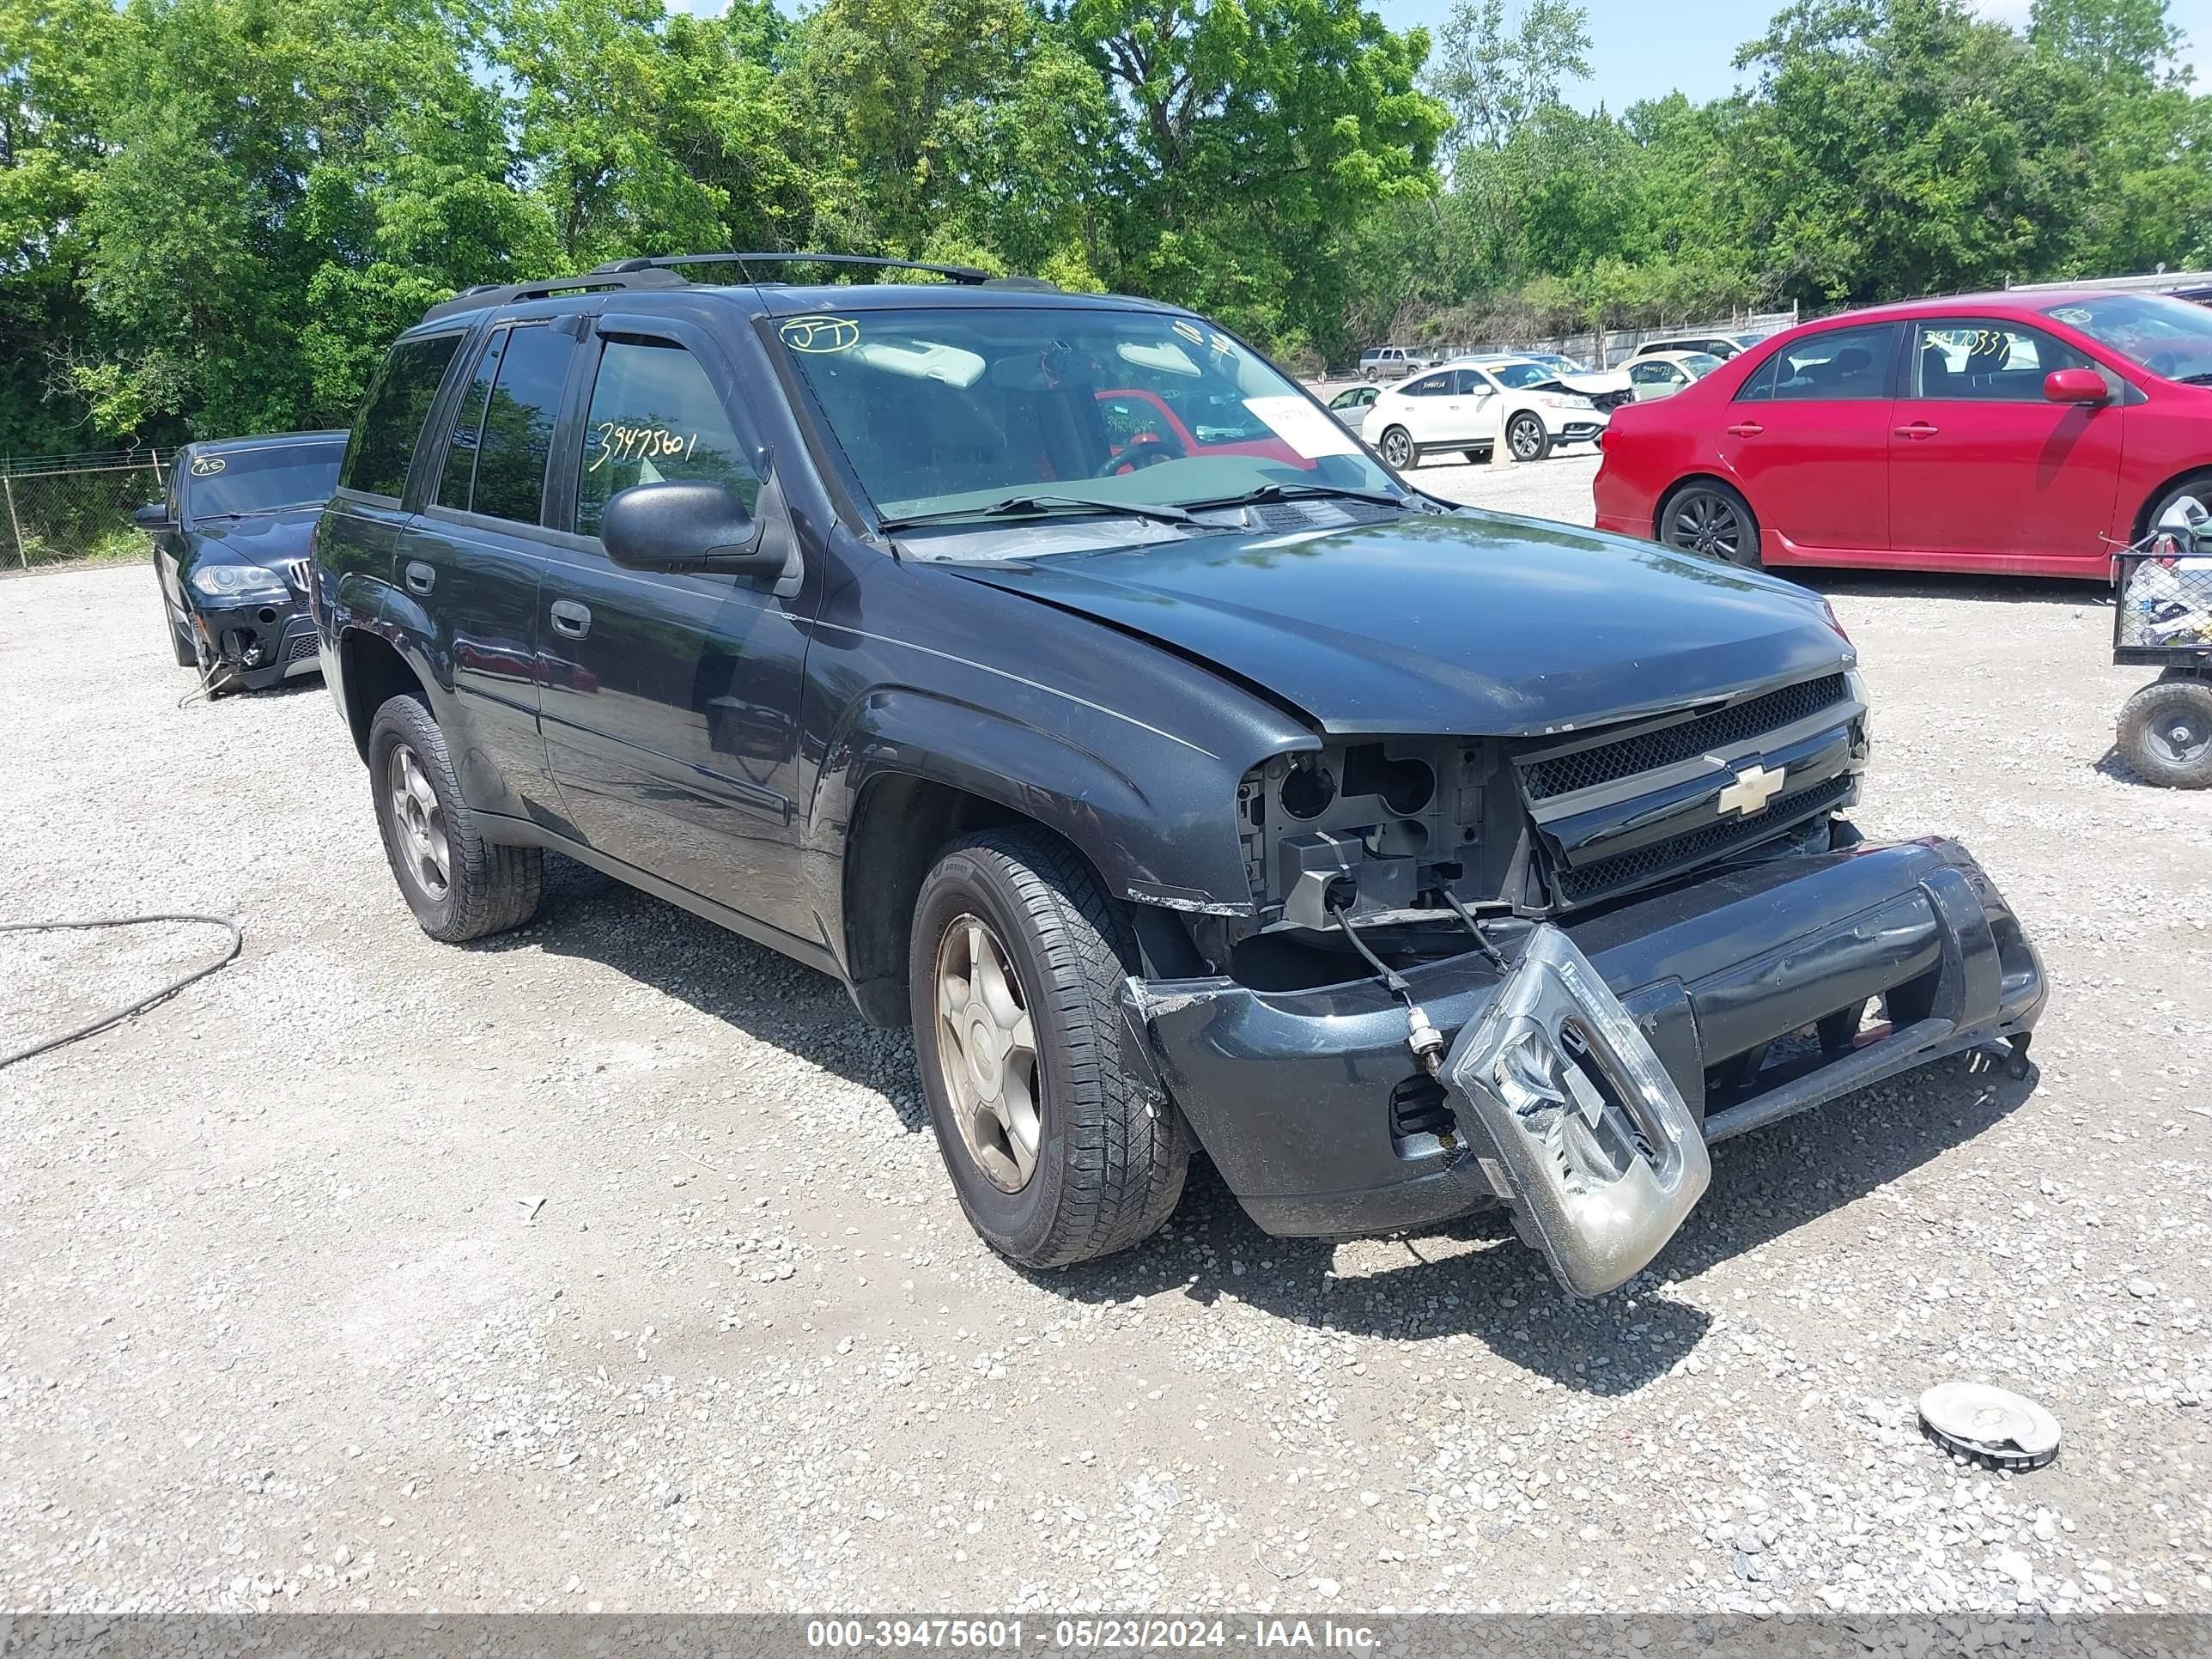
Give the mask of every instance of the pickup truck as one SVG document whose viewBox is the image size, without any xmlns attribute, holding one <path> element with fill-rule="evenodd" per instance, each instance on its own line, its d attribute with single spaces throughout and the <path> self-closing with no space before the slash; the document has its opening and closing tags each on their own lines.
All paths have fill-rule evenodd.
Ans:
<svg viewBox="0 0 2212 1659">
<path fill-rule="evenodd" d="M 527 920 L 548 850 L 579 860 L 836 976 L 869 1022 L 910 1026 L 924 1092 L 957 1196 L 981 1236 L 1018 1264 L 1062 1267 L 1135 1244 L 1163 1224 L 1202 1151 L 1261 1229 L 1307 1236 L 1407 1230 L 1500 1202 L 1571 1291 L 1601 1293 L 1648 1264 L 1710 1184 L 1707 1146 L 1968 1047 L 2003 1048 L 2021 1068 L 2045 980 L 2021 923 L 1965 849 L 1942 838 L 1870 845 L 1845 819 L 1869 757 L 1869 712 L 1852 645 L 1817 594 L 1690 553 L 1431 501 L 1382 465 L 1300 387 L 1224 329 L 1175 307 L 933 266 L 836 283 L 869 261 L 725 254 L 626 261 L 557 281 L 465 292 L 400 336 L 365 403 L 316 538 L 312 598 L 325 675 L 358 748 L 400 894 L 432 936 L 465 941 Z"/>
</svg>

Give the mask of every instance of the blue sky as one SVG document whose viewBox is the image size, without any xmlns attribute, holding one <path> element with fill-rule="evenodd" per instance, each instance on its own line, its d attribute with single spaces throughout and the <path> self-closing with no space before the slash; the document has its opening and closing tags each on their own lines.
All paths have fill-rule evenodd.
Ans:
<svg viewBox="0 0 2212 1659">
<path fill-rule="evenodd" d="M 1593 42 L 1591 79 L 1567 90 L 1571 101 L 1588 108 L 1602 102 L 1617 112 L 1635 101 L 1679 88 L 1698 100 L 1726 94 L 1739 81 L 1731 64 L 1737 47 L 1760 34 L 1784 0 L 1586 0 Z M 2195 65 L 2200 90 L 2212 82 L 2212 0 L 2172 0 L 2170 15 L 2190 36 L 2188 59 Z M 1452 0 L 1371 0 L 1386 22 L 1397 29 L 1425 24 L 1433 33 L 1449 13 Z M 2017 25 L 2026 21 L 2029 0 L 1980 0 L 1978 9 Z M 1509 16 L 1518 9 L 1509 0 Z"/>
</svg>

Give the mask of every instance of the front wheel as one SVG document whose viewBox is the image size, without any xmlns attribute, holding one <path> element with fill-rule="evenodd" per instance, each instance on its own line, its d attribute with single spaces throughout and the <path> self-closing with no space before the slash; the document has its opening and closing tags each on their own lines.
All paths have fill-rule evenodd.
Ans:
<svg viewBox="0 0 2212 1659">
<path fill-rule="evenodd" d="M 1689 483 L 1669 497 L 1659 517 L 1660 538 L 1665 544 L 1746 568 L 1760 567 L 1759 532 L 1748 503 L 1733 489 L 1712 480 Z"/>
<path fill-rule="evenodd" d="M 995 1249 L 1028 1267 L 1061 1267 L 1135 1245 L 1163 1224 L 1181 1195 L 1188 1155 L 1170 1105 L 1147 1102 L 1125 1058 L 1120 984 L 1138 962 L 1130 924 L 1079 854 L 1042 831 L 1017 828 L 986 831 L 952 843 L 924 880 L 916 905 L 908 962 L 915 1050 L 939 1148 L 970 1224 Z"/>
<path fill-rule="evenodd" d="M 2125 761 L 2147 781 L 2161 787 L 2197 789 L 2212 787 L 2212 684 L 2193 678 L 2164 679 L 2137 692 L 2124 707 L 2118 721 L 2118 744 Z"/>
<path fill-rule="evenodd" d="M 1552 441 L 1548 430 L 1539 417 L 1525 412 L 1516 416 L 1509 422 L 1506 436 L 1509 447 L 1517 462 L 1533 462 L 1545 459 L 1551 451 Z"/>
<path fill-rule="evenodd" d="M 169 609 L 165 597 L 164 601 L 164 614 L 171 639 L 174 660 L 178 666 L 198 668 L 199 665 L 197 642 L 187 624 L 181 625 L 175 613 Z"/>
<path fill-rule="evenodd" d="M 1413 465 L 1416 459 L 1416 451 L 1408 432 L 1402 427 L 1392 426 L 1382 434 L 1379 446 L 1379 451 L 1385 463 L 1395 470 L 1402 471 Z"/>
<path fill-rule="evenodd" d="M 2145 535 L 2154 530 L 2173 504 L 2185 496 L 2192 496 L 2209 507 L 2212 507 L 2212 471 L 2202 471 L 2182 478 L 2152 502 L 2147 513 L 2143 526 Z"/>
</svg>

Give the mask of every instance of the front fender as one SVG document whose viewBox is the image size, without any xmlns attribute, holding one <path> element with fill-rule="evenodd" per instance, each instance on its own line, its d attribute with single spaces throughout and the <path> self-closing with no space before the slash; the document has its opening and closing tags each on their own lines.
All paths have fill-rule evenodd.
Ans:
<svg viewBox="0 0 2212 1659">
<path fill-rule="evenodd" d="M 1115 896 L 1249 915 L 1251 907 L 1232 815 L 1237 780 L 1261 756 L 1224 759 L 1170 736 L 1115 723 L 1115 757 L 1079 732 L 1054 732 L 969 702 L 910 688 L 879 689 L 855 703 L 832 746 L 812 817 L 817 825 L 844 825 L 868 783 L 886 773 L 939 783 L 1003 806 L 1060 835 L 1089 859 Z"/>
</svg>

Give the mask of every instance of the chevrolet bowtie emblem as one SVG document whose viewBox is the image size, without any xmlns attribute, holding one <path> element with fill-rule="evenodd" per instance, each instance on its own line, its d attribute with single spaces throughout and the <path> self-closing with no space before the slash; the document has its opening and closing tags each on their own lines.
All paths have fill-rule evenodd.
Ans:
<svg viewBox="0 0 2212 1659">
<path fill-rule="evenodd" d="M 1785 775 L 1783 769 L 1769 770 L 1756 763 L 1734 772 L 1733 781 L 1720 791 L 1717 805 L 1721 816 L 1737 813 L 1747 816 L 1761 810 L 1781 787 Z"/>
</svg>

